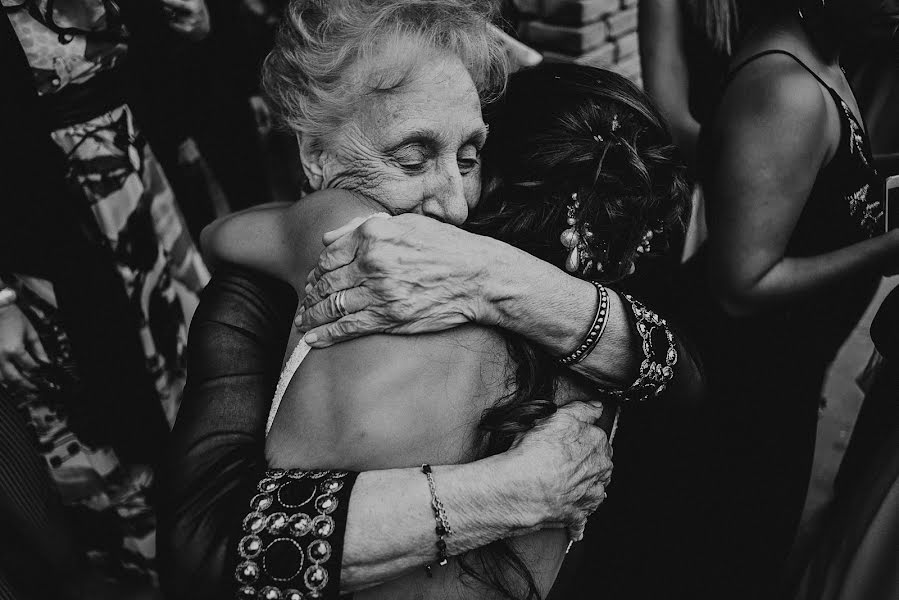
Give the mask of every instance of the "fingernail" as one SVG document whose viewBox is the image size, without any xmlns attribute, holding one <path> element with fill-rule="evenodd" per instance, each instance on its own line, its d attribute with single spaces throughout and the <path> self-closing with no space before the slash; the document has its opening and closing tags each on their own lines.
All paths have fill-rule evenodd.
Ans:
<svg viewBox="0 0 899 600">
<path fill-rule="evenodd" d="M 311 345 L 317 342 L 319 338 L 318 334 L 313 333 L 309 333 L 304 336 L 304 340 L 307 344 Z"/>
<path fill-rule="evenodd" d="M 312 284 L 308 282 L 304 288 L 304 294 L 308 296 L 311 292 L 313 288 Z"/>
</svg>

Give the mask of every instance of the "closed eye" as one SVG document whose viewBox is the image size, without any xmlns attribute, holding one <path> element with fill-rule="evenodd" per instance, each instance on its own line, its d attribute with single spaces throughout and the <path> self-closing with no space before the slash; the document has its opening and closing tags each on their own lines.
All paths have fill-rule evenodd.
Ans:
<svg viewBox="0 0 899 600">
<path fill-rule="evenodd" d="M 480 164 L 480 148 L 472 143 L 468 143 L 460 149 L 457 155 L 457 163 L 460 171 L 463 175 L 473 172 Z"/>
<path fill-rule="evenodd" d="M 414 172 L 423 170 L 430 159 L 432 158 L 433 152 L 429 151 L 425 146 L 419 143 L 413 143 L 401 147 L 393 152 L 393 157 L 397 164 L 405 170 Z"/>
</svg>

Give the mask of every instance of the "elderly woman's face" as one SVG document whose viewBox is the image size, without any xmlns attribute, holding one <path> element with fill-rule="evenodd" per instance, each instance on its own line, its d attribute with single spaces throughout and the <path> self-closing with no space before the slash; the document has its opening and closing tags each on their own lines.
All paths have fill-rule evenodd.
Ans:
<svg viewBox="0 0 899 600">
<path fill-rule="evenodd" d="M 480 195 L 480 151 L 486 140 L 487 130 L 482 118 L 479 96 L 465 66 L 455 56 L 436 55 L 424 60 L 403 85 L 389 92 L 375 92 L 364 99 L 355 117 L 329 140 L 321 155 L 321 186 L 356 190 L 374 199 L 392 214 L 412 212 L 427 215 L 454 224 L 463 224 Z"/>
</svg>

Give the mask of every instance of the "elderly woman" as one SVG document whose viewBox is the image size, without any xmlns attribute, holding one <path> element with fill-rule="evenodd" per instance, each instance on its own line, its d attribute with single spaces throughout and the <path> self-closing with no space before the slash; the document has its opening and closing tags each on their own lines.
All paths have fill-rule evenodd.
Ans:
<svg viewBox="0 0 899 600">
<path fill-rule="evenodd" d="M 368 289 L 353 286 L 355 264 L 322 277 L 309 288 L 305 326 L 344 310 L 354 327 L 343 337 L 393 329 L 410 332 L 439 331 L 469 322 L 501 326 L 551 356 L 566 357 L 590 335 L 597 348 L 566 360 L 586 381 L 626 388 L 644 355 L 627 314 L 632 307 L 615 293 L 584 281 L 509 245 L 458 229 L 480 197 L 480 149 L 487 137 L 479 106 L 505 81 L 494 40 L 487 35 L 485 10 L 474 3 L 437 0 L 423 3 L 295 3 L 269 66 L 269 83 L 299 134 L 304 167 L 311 189 L 338 188 L 350 191 L 315 194 L 297 205 L 299 212 L 273 229 L 270 217 L 284 208 L 261 209 L 241 239 L 247 247 L 262 241 L 276 250 L 277 266 L 303 295 L 303 275 L 315 262 L 322 247 L 311 242 L 322 237 L 330 245 L 324 261 L 338 259 L 352 245 L 361 265 L 377 270 L 378 285 Z M 550 527 L 570 526 L 576 539 L 585 518 L 602 497 L 607 467 L 604 433 L 592 425 L 600 410 L 578 402 L 564 407 L 503 453 L 463 465 L 366 471 L 362 475 L 274 470 L 263 480 L 250 481 L 263 462 L 258 449 L 268 407 L 258 395 L 270 391 L 288 340 L 277 324 L 294 307 L 290 289 L 279 283 L 249 283 L 243 274 L 226 284 L 213 282 L 193 332 L 190 392 L 177 427 L 179 470 L 168 492 L 182 527 L 166 544 L 167 553 L 179 552 L 179 568 L 215 589 L 222 585 L 221 544 L 238 549 L 243 560 L 236 574 L 246 594 L 258 592 L 261 582 L 300 580 L 297 586 L 319 593 L 368 588 L 450 555 L 461 554 L 498 540 Z M 394 380 L 404 365 L 432 382 L 422 358 L 409 353 L 428 342 L 372 337 L 311 354 L 301 367 L 322 377 L 298 377 L 302 389 L 292 395 L 311 399 L 307 407 L 328 408 L 312 396 L 355 397 L 390 398 L 383 382 Z M 280 444 L 268 444 L 279 466 L 339 466 L 359 470 L 411 464 L 411 456 L 373 456 L 362 446 L 335 465 L 326 426 L 317 448 L 313 438 L 293 439 L 283 431 Z M 410 214 L 365 224 L 346 236 L 326 231 L 373 210 Z M 466 368 L 491 367 L 485 357 L 504 353 L 494 336 L 479 332 L 486 346 L 464 359 Z M 428 315 L 428 319 L 384 307 L 409 285 L 426 285 L 433 295 L 410 295 L 404 305 Z M 404 397 L 437 389 L 451 405 L 477 382 L 469 377 L 461 385 L 392 391 Z M 444 463 L 472 459 L 451 443 L 421 459 Z M 278 559 L 262 549 L 262 529 L 277 537 L 287 528 L 288 535 L 271 541 L 286 552 Z M 315 346 L 328 346 L 337 338 L 328 327 L 305 337 Z M 306 518 L 317 513 L 323 526 L 308 549 Z M 392 423 L 360 423 L 362 436 L 392 431 Z M 233 315 L 243 309 L 239 296 L 262 307 L 259 315 Z M 175 595 L 198 592 L 188 581 L 171 580 Z M 229 536 L 241 506 L 248 518 L 240 535 Z M 324 296 L 335 275 L 344 277 L 343 294 Z M 254 395 L 250 417 L 234 401 L 243 394 Z M 300 517 L 286 509 L 312 500 L 317 499 Z M 236 444 L 224 452 L 229 419 Z M 405 351 L 408 363 L 398 365 L 393 343 Z M 690 387 L 690 369 L 672 385 Z M 479 343 L 462 329 L 457 334 L 466 345 Z M 290 549 L 298 539 L 310 563 Z M 249 502 L 249 486 L 257 486 L 263 496 Z M 237 357 L 240 346 L 254 350 L 255 356 Z M 607 116 L 604 132 L 615 131 L 614 118 Z M 600 315 L 605 318 L 605 333 L 596 336 Z M 356 372 L 338 376 L 340 364 Z M 195 510 L 204 511 L 202 520 L 191 522 Z M 272 598 L 290 590 L 271 587 Z M 428 414 L 441 414 L 429 400 Z M 309 423 L 331 423 L 324 415 Z M 338 388 L 312 390 L 316 384 Z M 257 369 L 262 376 L 243 378 Z M 586 136 L 595 145 L 597 133 Z"/>
</svg>

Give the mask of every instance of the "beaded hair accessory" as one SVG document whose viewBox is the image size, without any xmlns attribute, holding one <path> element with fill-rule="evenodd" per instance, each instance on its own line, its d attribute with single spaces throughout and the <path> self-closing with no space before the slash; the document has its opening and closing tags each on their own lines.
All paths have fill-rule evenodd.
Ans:
<svg viewBox="0 0 899 600">
<path fill-rule="evenodd" d="M 596 243 L 596 237 L 589 223 L 579 217 L 580 201 L 576 192 L 571 194 L 571 200 L 567 208 L 567 227 L 560 236 L 560 242 L 569 251 L 565 263 L 565 269 L 570 273 L 577 273 L 585 277 L 603 273 L 605 269 L 605 264 L 608 260 L 608 243 L 603 241 Z M 641 241 L 636 250 L 638 257 L 647 254 L 652 251 L 652 241 L 656 231 L 652 228 L 648 228 L 643 234 Z"/>
<path fill-rule="evenodd" d="M 561 233 L 560 240 L 563 246 L 569 250 L 565 263 L 566 270 L 571 273 L 579 273 L 587 277 L 593 270 L 600 274 L 603 270 L 602 261 L 598 259 L 597 255 L 590 243 L 596 237 L 587 221 L 579 221 L 578 214 L 580 203 L 577 193 L 572 193 L 570 202 L 567 208 L 567 223 L 569 227 Z"/>
<path fill-rule="evenodd" d="M 571 194 L 571 200 L 567 208 L 567 228 L 561 233 L 560 242 L 569 251 L 565 263 L 565 267 L 568 272 L 588 276 L 602 273 L 605 269 L 605 263 L 608 259 L 608 243 L 595 244 L 595 235 L 587 221 L 579 218 L 580 201 L 576 192 Z M 599 169 L 601 169 L 609 148 L 617 143 L 617 138 L 615 134 L 621 126 L 619 116 L 614 113 L 610 126 L 609 140 L 600 133 L 595 133 L 592 137 L 597 143 L 605 144 L 600 160 Z M 651 244 L 655 231 L 651 227 L 644 232 L 640 243 L 636 250 L 638 256 L 651 252 Z"/>
</svg>

